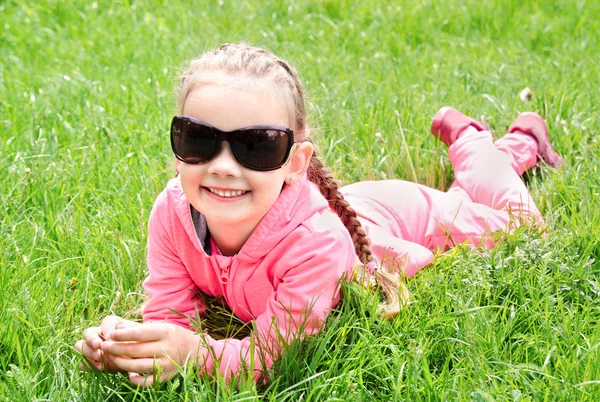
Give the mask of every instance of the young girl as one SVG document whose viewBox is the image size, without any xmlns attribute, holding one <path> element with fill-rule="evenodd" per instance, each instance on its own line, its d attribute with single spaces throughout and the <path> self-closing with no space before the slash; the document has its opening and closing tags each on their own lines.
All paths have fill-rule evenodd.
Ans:
<svg viewBox="0 0 600 402">
<path fill-rule="evenodd" d="M 442 108 L 433 121 L 432 132 L 450 147 L 449 152 L 456 179 L 448 193 L 404 181 L 361 182 L 339 189 L 315 152 L 307 123 L 303 90 L 295 70 L 283 60 L 264 50 L 243 45 L 224 45 L 193 60 L 181 79 L 177 114 L 171 122 L 171 142 L 178 174 L 157 198 L 149 220 L 148 243 L 148 276 L 143 285 L 149 297 L 143 308 L 143 324 L 112 316 L 105 318 L 100 326 L 87 329 L 75 347 L 92 365 L 101 370 L 128 372 L 131 383 L 145 386 L 173 377 L 179 367 L 191 363 L 204 371 L 218 370 L 227 377 L 241 370 L 253 370 L 256 377 L 273 363 L 284 346 L 296 338 L 319 331 L 329 310 L 339 302 L 339 280 L 352 275 L 357 264 L 380 283 L 389 297 L 383 311 L 388 317 L 396 314 L 405 295 L 399 292 L 399 275 L 411 276 L 434 259 L 431 250 L 446 249 L 460 242 L 492 247 L 491 232 L 512 229 L 523 220 L 543 221 L 519 175 L 542 159 L 557 168 L 561 161 L 550 146 L 544 121 L 536 114 L 521 114 L 504 137 L 494 143 L 490 131 L 452 108 Z M 205 311 L 197 292 L 213 297 L 221 295 L 238 318 L 255 325 L 252 335 L 241 340 L 232 339 L 216 340 L 208 334 L 191 331 L 189 318 Z"/>
</svg>

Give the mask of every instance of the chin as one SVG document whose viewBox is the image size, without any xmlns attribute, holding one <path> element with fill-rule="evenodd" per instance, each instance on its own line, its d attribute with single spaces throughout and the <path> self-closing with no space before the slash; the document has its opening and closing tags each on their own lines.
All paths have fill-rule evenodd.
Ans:
<svg viewBox="0 0 600 402">
<path fill-rule="evenodd" d="M 248 217 L 238 216 L 232 216 L 232 214 L 221 214 L 217 215 L 204 215 L 208 221 L 214 222 L 219 225 L 234 226 L 238 226 L 247 225 L 250 220 Z"/>
</svg>

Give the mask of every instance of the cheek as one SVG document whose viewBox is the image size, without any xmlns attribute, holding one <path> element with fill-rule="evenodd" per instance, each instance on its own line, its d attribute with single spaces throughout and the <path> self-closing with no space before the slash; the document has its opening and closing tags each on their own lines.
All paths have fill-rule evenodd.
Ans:
<svg viewBox="0 0 600 402">
<path fill-rule="evenodd" d="M 200 165 L 193 165 L 181 164 L 179 167 L 179 176 L 181 183 L 182 188 L 187 194 L 187 192 L 198 188 L 200 184 L 200 178 L 202 177 L 202 173 L 198 170 Z"/>
<path fill-rule="evenodd" d="M 283 176 L 280 174 L 263 174 L 259 181 L 258 178 L 255 182 L 260 189 L 262 196 L 261 198 L 266 202 L 267 202 L 271 205 L 276 201 L 279 196 L 281 192 L 284 180 Z"/>
</svg>

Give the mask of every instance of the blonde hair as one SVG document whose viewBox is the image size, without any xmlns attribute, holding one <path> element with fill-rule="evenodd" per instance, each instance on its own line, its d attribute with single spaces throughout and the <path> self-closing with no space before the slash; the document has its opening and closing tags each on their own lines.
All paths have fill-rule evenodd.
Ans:
<svg viewBox="0 0 600 402">
<path fill-rule="evenodd" d="M 192 60 L 190 64 L 181 76 L 178 94 L 178 111 L 182 115 L 184 105 L 189 93 L 195 86 L 213 84 L 225 78 L 231 80 L 232 85 L 250 85 L 272 91 L 279 90 L 292 115 L 293 129 L 297 139 L 312 141 L 307 131 L 305 96 L 297 71 L 285 61 L 264 49 L 244 44 L 224 44 L 218 48 L 207 52 Z M 318 185 L 320 191 L 327 200 L 332 210 L 336 212 L 352 237 L 356 253 L 362 263 L 366 266 L 374 261 L 369 244 L 369 240 L 354 210 L 338 190 L 338 185 L 330 171 L 326 168 L 319 157 L 316 148 L 311 158 L 307 174 L 309 180 Z M 382 268 L 374 270 L 375 278 L 386 294 L 387 302 L 381 305 L 382 314 L 387 317 L 395 316 L 408 297 L 406 289 L 400 281 L 398 275 L 394 275 Z"/>
</svg>

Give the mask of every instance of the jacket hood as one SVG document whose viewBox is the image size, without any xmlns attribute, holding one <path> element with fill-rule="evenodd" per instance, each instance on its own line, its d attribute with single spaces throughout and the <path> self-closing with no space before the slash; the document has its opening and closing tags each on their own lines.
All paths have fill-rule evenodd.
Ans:
<svg viewBox="0 0 600 402">
<path fill-rule="evenodd" d="M 292 186 L 285 185 L 276 201 L 261 220 L 251 235 L 236 256 L 241 260 L 251 262 L 261 259 L 266 255 L 284 238 L 313 215 L 329 209 L 328 202 L 321 194 L 318 188 L 314 183 L 310 182 L 305 174 L 299 182 Z M 168 197 L 174 207 L 177 216 L 190 239 L 199 252 L 206 254 L 201 243 L 199 242 L 191 215 L 191 207 L 182 189 L 179 177 L 170 180 L 167 189 Z"/>
</svg>

